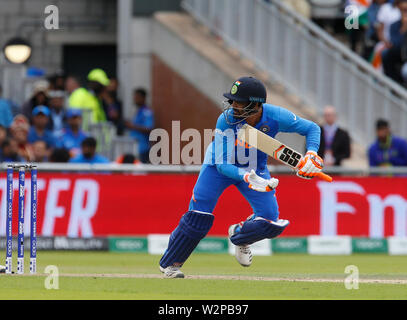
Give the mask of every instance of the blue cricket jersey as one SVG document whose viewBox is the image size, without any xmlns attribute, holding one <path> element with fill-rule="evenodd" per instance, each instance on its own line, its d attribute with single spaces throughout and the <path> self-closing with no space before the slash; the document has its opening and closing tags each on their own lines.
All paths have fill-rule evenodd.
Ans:
<svg viewBox="0 0 407 320">
<path fill-rule="evenodd" d="M 154 119 L 152 110 L 146 106 L 141 106 L 132 121 L 133 124 L 145 127 L 153 130 L 154 123 Z M 139 147 L 139 153 L 144 153 L 149 151 L 150 147 L 149 137 L 149 133 L 143 133 L 136 130 L 131 130 L 130 135 L 138 141 Z"/>
<path fill-rule="evenodd" d="M 99 164 L 110 163 L 109 159 L 108 159 L 101 155 L 97 154 L 96 154 L 91 158 L 90 159 L 86 158 L 81 154 L 80 154 L 75 157 L 69 160 L 70 163 L 82 163 L 95 164 Z"/>
<path fill-rule="evenodd" d="M 368 152 L 369 162 L 370 166 L 407 166 L 407 141 L 401 138 L 395 136 L 391 136 L 388 143 L 385 145 L 377 141 L 370 146 Z"/>
<path fill-rule="evenodd" d="M 6 128 L 9 128 L 13 120 L 12 108 L 11 104 L 8 100 L 0 98 L 0 125 Z"/>
<path fill-rule="evenodd" d="M 215 165 L 218 171 L 226 176 L 239 181 L 243 180 L 244 175 L 248 170 L 253 169 L 263 170 L 266 168 L 268 155 L 261 151 L 254 149 L 255 152 L 250 152 L 251 147 L 237 139 L 237 132 L 246 121 L 237 124 L 231 125 L 226 122 L 225 116 L 232 119 L 233 109 L 230 109 L 219 116 L 216 127 L 214 140 L 208 147 L 205 155 L 204 164 Z M 306 146 L 307 150 L 316 152 L 319 150 L 320 138 L 320 127 L 313 122 L 299 117 L 287 109 L 269 104 L 263 104 L 263 110 L 261 120 L 256 124 L 255 128 L 274 138 L 278 132 L 288 132 L 297 133 L 306 137 Z M 254 169 L 249 166 L 254 163 L 257 165 Z M 242 163 L 238 160 L 242 158 L 247 161 Z"/>
<path fill-rule="evenodd" d="M 29 143 L 33 143 L 40 140 L 43 141 L 45 141 L 49 147 L 53 148 L 56 144 L 56 140 L 54 135 L 52 131 L 48 130 L 49 129 L 44 130 L 44 132 L 42 136 L 38 135 L 38 134 L 34 127 L 31 127 L 28 133 L 28 138 L 27 138 Z"/>
<path fill-rule="evenodd" d="M 62 135 L 58 142 L 57 146 L 60 147 L 64 148 L 68 150 L 74 149 L 78 150 L 81 148 L 81 144 L 83 140 L 87 137 L 87 134 L 81 130 L 80 129 L 76 135 L 70 128 L 66 128 L 62 130 Z"/>
</svg>

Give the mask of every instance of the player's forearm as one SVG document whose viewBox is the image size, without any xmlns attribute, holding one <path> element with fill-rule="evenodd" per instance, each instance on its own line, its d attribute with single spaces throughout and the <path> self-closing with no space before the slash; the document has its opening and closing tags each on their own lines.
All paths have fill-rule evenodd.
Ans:
<svg viewBox="0 0 407 320">
<path fill-rule="evenodd" d="M 307 151 L 311 151 L 318 152 L 320 143 L 321 130 L 319 126 L 313 122 L 309 120 L 301 118 L 295 115 L 291 112 L 285 109 L 280 108 L 279 121 L 279 131 L 284 132 L 298 133 L 299 134 L 306 137 L 306 143 Z"/>
<path fill-rule="evenodd" d="M 213 147 L 215 151 L 214 156 L 214 162 L 219 173 L 238 181 L 242 181 L 245 173 L 247 173 L 244 170 L 234 165 L 233 155 L 235 148 L 235 143 L 236 139 L 235 134 L 232 130 L 227 130 L 223 131 L 218 127 L 216 132 Z"/>
<path fill-rule="evenodd" d="M 219 173 L 223 174 L 224 175 L 237 181 L 242 181 L 244 180 L 244 176 L 246 172 L 244 169 L 236 167 L 235 165 L 229 164 L 217 164 L 216 167 Z"/>
<path fill-rule="evenodd" d="M 383 23 L 379 23 L 377 27 L 377 36 L 379 40 L 380 41 L 385 41 L 384 32 L 384 25 Z"/>
<path fill-rule="evenodd" d="M 318 152 L 320 144 L 320 140 L 321 130 L 319 126 L 313 122 L 309 121 L 310 125 L 309 123 L 308 129 L 306 135 L 306 143 L 307 151 L 311 151 Z"/>
</svg>

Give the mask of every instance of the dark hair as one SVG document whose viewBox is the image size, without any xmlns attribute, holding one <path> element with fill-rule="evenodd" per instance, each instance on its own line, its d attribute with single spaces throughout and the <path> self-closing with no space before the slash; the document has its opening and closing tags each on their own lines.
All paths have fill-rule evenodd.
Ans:
<svg viewBox="0 0 407 320">
<path fill-rule="evenodd" d="M 389 124 L 387 120 L 382 119 L 378 119 L 376 123 L 376 128 L 377 130 L 385 128 L 389 128 Z"/>
<path fill-rule="evenodd" d="M 147 96 L 147 92 L 144 88 L 138 87 L 140 88 L 136 88 L 134 91 L 134 94 L 139 94 L 145 98 Z"/>
<path fill-rule="evenodd" d="M 65 78 L 66 76 L 64 72 L 60 71 L 61 72 L 56 72 L 52 74 L 47 77 L 48 81 L 52 82 L 57 80 L 59 78 Z"/>
<path fill-rule="evenodd" d="M 92 137 L 88 137 L 84 139 L 81 144 L 82 147 L 85 146 L 96 148 L 97 142 L 95 138 Z"/>
<path fill-rule="evenodd" d="M 64 163 L 69 161 L 70 157 L 69 151 L 67 149 L 63 148 L 57 148 L 53 150 L 49 158 L 50 163 L 51 162 L 58 163 Z"/>
<path fill-rule="evenodd" d="M 51 88 L 54 90 L 64 90 L 64 84 L 66 77 L 64 73 L 65 72 L 56 72 L 48 77 L 47 80 L 48 80 L 50 84 L 50 88 Z M 58 83 L 58 79 L 62 79 L 63 80 L 63 84 L 59 85 Z"/>
<path fill-rule="evenodd" d="M 396 6 L 401 5 L 399 4 L 406 3 L 407 1 L 407 0 L 394 0 L 393 5 Z M 387 2 L 389 2 L 388 0 Z"/>
<path fill-rule="evenodd" d="M 90 80 L 88 80 L 88 88 L 94 91 L 96 95 L 102 93 L 105 86 L 100 83 L 96 81 Z"/>
<path fill-rule="evenodd" d="M 122 163 L 127 164 L 125 163 L 130 164 L 135 163 L 133 162 L 137 159 L 136 158 L 133 154 L 126 154 L 122 156 L 124 157 L 123 158 Z"/>
<path fill-rule="evenodd" d="M 10 146 L 11 142 L 9 138 L 6 138 L 1 144 L 0 146 L 2 150 L 3 149 L 6 147 Z"/>
</svg>

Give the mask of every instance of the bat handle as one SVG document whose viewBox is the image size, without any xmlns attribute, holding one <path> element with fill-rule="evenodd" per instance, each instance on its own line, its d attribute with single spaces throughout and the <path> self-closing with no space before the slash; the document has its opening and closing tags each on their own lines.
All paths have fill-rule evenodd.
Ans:
<svg viewBox="0 0 407 320">
<path fill-rule="evenodd" d="M 319 172 L 317 175 L 317 177 L 323 180 L 328 182 L 332 182 L 333 180 L 334 179 L 330 176 L 322 172 Z"/>
</svg>

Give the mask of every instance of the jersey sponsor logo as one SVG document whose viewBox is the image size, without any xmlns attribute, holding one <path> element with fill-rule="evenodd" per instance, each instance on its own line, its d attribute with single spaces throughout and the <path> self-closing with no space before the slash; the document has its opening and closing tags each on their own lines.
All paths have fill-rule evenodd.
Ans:
<svg viewBox="0 0 407 320">
<path fill-rule="evenodd" d="M 246 149 L 250 149 L 254 147 L 250 145 L 246 142 L 246 143 L 239 139 L 236 139 L 235 144 L 235 146 L 240 146 L 245 148 Z"/>
</svg>

